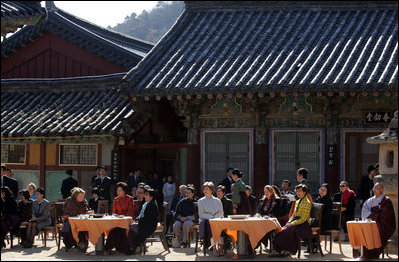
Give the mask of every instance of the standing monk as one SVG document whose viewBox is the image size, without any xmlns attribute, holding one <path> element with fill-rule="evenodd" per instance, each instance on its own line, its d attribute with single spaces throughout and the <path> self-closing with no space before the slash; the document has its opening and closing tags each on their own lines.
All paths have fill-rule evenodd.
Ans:
<svg viewBox="0 0 399 262">
<path fill-rule="evenodd" d="M 390 198 L 386 196 L 383 192 L 384 188 L 382 183 L 376 183 L 373 188 L 374 196 L 366 200 L 362 208 L 362 220 L 371 219 L 376 221 L 380 235 L 382 247 L 380 248 L 369 250 L 366 248 L 364 248 L 364 253 L 360 260 L 378 259 L 379 256 L 382 252 L 387 244 L 388 240 L 392 236 L 396 229 L 395 215 L 392 202 Z"/>
</svg>

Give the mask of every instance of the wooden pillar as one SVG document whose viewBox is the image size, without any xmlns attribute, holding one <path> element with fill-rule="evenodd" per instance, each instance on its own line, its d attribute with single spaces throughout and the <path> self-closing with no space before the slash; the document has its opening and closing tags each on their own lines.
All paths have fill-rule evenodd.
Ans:
<svg viewBox="0 0 399 262">
<path fill-rule="evenodd" d="M 45 163 L 46 151 L 45 153 L 46 148 L 46 144 L 42 141 L 41 140 L 40 147 L 40 163 L 39 167 L 40 173 L 40 184 L 44 189 L 45 187 Z"/>
<path fill-rule="evenodd" d="M 200 148 L 199 144 L 194 144 L 196 145 L 188 145 L 187 148 L 187 183 L 191 183 L 195 185 L 196 189 L 200 192 L 201 192 L 201 178 L 200 180 L 201 174 L 200 152 Z"/>
<path fill-rule="evenodd" d="M 340 143 L 341 145 L 340 138 L 340 131 L 338 131 L 336 143 L 330 144 L 332 143 L 328 143 L 328 139 L 326 134 L 325 138 L 326 136 L 325 142 L 326 144 L 324 152 L 324 157 L 325 167 L 324 171 L 325 175 L 324 179 L 324 183 L 328 183 L 330 188 L 331 192 L 337 192 L 339 189 L 339 185 L 341 180 L 340 175 L 340 154 L 341 150 Z M 331 153 L 329 149 L 332 144 L 333 150 L 332 154 L 333 152 L 334 157 L 331 159 L 329 156 L 330 152 Z M 329 159 L 330 160 L 334 161 L 333 162 L 332 166 L 329 162 Z"/>
</svg>

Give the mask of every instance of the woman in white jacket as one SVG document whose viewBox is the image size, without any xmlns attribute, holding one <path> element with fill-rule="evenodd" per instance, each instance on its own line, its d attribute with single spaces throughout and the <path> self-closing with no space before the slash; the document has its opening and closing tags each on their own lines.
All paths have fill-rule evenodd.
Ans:
<svg viewBox="0 0 399 262">
<path fill-rule="evenodd" d="M 163 186 L 163 189 L 164 201 L 168 203 L 168 213 L 170 208 L 170 207 L 176 192 L 176 186 L 173 180 L 172 176 L 168 176 L 167 181 Z"/>
</svg>

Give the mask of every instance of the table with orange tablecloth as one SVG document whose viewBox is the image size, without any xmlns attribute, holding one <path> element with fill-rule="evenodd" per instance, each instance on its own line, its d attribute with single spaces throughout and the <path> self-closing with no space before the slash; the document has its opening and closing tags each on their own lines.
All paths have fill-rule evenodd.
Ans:
<svg viewBox="0 0 399 262">
<path fill-rule="evenodd" d="M 379 232 L 378 227 L 375 221 L 347 221 L 347 225 L 349 240 L 351 244 L 352 248 L 358 248 L 361 246 L 363 246 L 370 250 L 372 249 L 379 248 L 382 246 Z"/>
<path fill-rule="evenodd" d="M 243 219 L 219 218 L 209 220 L 210 226 L 212 231 L 212 235 L 215 242 L 217 242 L 223 230 L 228 229 L 227 232 L 232 237 L 235 242 L 237 241 L 237 231 L 242 231 L 246 233 L 249 237 L 250 242 L 253 249 L 254 249 L 260 240 L 269 232 L 276 229 L 279 231 L 281 230 L 281 226 L 276 218 L 270 218 L 266 219 L 262 218 L 249 217 L 251 218 Z"/>
<path fill-rule="evenodd" d="M 129 230 L 129 225 L 133 222 L 132 217 L 128 216 L 122 217 L 118 217 L 106 216 L 108 217 L 96 218 L 89 218 L 69 217 L 69 222 L 71 226 L 72 234 L 77 243 L 79 242 L 78 233 L 81 231 L 89 231 L 89 241 L 94 245 L 96 245 L 98 240 L 101 236 L 104 233 L 108 234 L 110 230 L 117 227 Z"/>
</svg>

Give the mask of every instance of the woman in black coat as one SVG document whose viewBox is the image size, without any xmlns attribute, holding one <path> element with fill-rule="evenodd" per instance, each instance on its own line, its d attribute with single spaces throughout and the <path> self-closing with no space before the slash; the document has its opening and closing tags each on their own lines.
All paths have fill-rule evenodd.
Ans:
<svg viewBox="0 0 399 262">
<path fill-rule="evenodd" d="M 138 245 L 142 243 L 149 236 L 156 230 L 159 219 L 159 211 L 158 206 L 155 199 L 155 193 L 154 189 L 150 189 L 145 192 L 145 198 L 146 202 L 141 209 L 140 214 L 135 220 L 139 222 L 131 225 L 128 240 L 128 244 L 131 250 L 126 251 L 129 254 L 135 254 L 135 251 Z"/>
<path fill-rule="evenodd" d="M 4 241 L 5 237 L 9 231 L 20 223 L 20 217 L 18 216 L 17 203 L 10 189 L 6 186 L 2 186 L 1 189 L 1 248 L 5 248 L 5 243 Z"/>
<path fill-rule="evenodd" d="M 341 212 L 342 210 L 341 219 L 341 224 L 343 228 L 345 235 L 345 240 L 343 241 L 347 242 L 348 240 L 347 226 L 346 225 L 347 221 L 349 221 L 354 220 L 355 212 L 355 205 L 356 207 L 355 199 L 356 195 L 353 190 L 350 190 L 348 182 L 344 181 L 343 180 L 340 184 L 340 192 L 336 193 L 334 196 L 333 201 L 336 202 L 340 202 L 342 203 Z"/>
<path fill-rule="evenodd" d="M 319 191 L 319 195 L 315 201 L 315 203 L 320 203 L 324 204 L 324 208 L 322 214 L 321 233 L 322 235 L 325 231 L 333 229 L 332 228 L 332 214 L 331 214 L 333 206 L 333 202 L 331 197 L 330 195 L 330 191 L 329 187 L 327 183 L 325 183 L 320 186 Z"/>
</svg>

